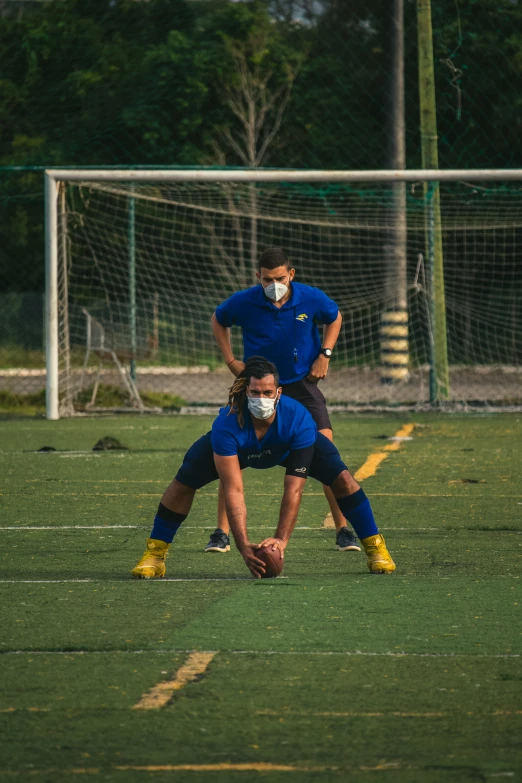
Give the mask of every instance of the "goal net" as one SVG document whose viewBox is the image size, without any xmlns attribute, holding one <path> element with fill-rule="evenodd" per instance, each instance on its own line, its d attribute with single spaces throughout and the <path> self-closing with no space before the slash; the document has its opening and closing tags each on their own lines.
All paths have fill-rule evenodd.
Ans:
<svg viewBox="0 0 522 783">
<path fill-rule="evenodd" d="M 321 288 L 336 301 L 343 316 L 343 327 L 323 390 L 330 405 L 420 405 L 438 400 L 462 403 L 522 404 L 522 183 L 482 182 L 401 183 L 375 182 L 254 182 L 168 181 L 101 181 L 84 171 L 84 179 L 56 182 L 56 260 L 58 395 L 59 415 L 121 404 L 140 409 L 154 404 L 154 392 L 176 395 L 184 405 L 224 404 L 232 378 L 214 341 L 209 320 L 217 305 L 235 292 L 256 284 L 256 259 L 266 246 L 282 246 L 296 268 L 296 281 Z M 242 357 L 241 332 L 234 327 L 232 337 L 235 355 Z M 113 402 L 105 403 L 99 389 L 118 388 Z"/>
</svg>

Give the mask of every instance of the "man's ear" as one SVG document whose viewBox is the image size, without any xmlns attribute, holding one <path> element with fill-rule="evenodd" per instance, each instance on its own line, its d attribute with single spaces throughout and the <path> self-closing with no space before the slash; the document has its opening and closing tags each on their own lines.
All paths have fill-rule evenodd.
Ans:
<svg viewBox="0 0 522 783">
<path fill-rule="evenodd" d="M 258 271 L 257 270 L 255 274 L 258 281 L 260 281 L 260 272 Z"/>
<path fill-rule="evenodd" d="M 295 274 L 295 268 L 291 268 L 289 274 L 289 278 L 291 282 L 294 278 Z"/>
</svg>

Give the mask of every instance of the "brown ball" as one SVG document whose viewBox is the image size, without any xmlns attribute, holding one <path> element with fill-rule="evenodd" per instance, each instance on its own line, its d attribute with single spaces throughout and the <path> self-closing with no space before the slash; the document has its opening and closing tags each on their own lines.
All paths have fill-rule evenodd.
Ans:
<svg viewBox="0 0 522 783">
<path fill-rule="evenodd" d="M 273 550 L 271 544 L 268 548 L 262 547 L 255 552 L 256 557 L 263 561 L 266 567 L 265 573 L 261 578 L 272 578 L 281 574 L 284 564 L 284 560 L 281 551 L 277 548 Z"/>
</svg>

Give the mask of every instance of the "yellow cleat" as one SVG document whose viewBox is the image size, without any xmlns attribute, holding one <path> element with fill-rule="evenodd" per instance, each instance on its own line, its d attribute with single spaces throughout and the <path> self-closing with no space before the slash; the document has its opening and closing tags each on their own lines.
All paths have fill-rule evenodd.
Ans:
<svg viewBox="0 0 522 783">
<path fill-rule="evenodd" d="M 145 579 L 160 578 L 164 576 L 166 571 L 165 561 L 168 549 L 170 544 L 160 540 L 149 538 L 147 540 L 147 549 L 137 565 L 132 571 L 133 577 Z"/>
<path fill-rule="evenodd" d="M 368 558 L 367 564 L 369 569 L 372 574 L 390 574 L 396 569 L 396 565 L 387 549 L 383 535 L 378 534 L 373 536 L 368 537 L 361 540 Z"/>
</svg>

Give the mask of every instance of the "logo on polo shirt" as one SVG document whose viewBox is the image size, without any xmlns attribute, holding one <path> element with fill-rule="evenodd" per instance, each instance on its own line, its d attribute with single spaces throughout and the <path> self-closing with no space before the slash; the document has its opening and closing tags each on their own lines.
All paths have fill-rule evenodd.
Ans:
<svg viewBox="0 0 522 783">
<path fill-rule="evenodd" d="M 263 451 L 258 453 L 249 454 L 247 458 L 248 460 L 261 458 L 268 455 L 271 455 L 272 453 L 271 449 L 267 449 Z"/>
<path fill-rule="evenodd" d="M 301 467 L 303 468 L 296 468 L 295 471 L 297 473 L 306 473 L 307 470 L 306 467 Z"/>
<path fill-rule="evenodd" d="M 296 317 L 296 320 L 303 322 L 308 319 L 308 315 L 306 313 L 302 313 Z"/>
</svg>

